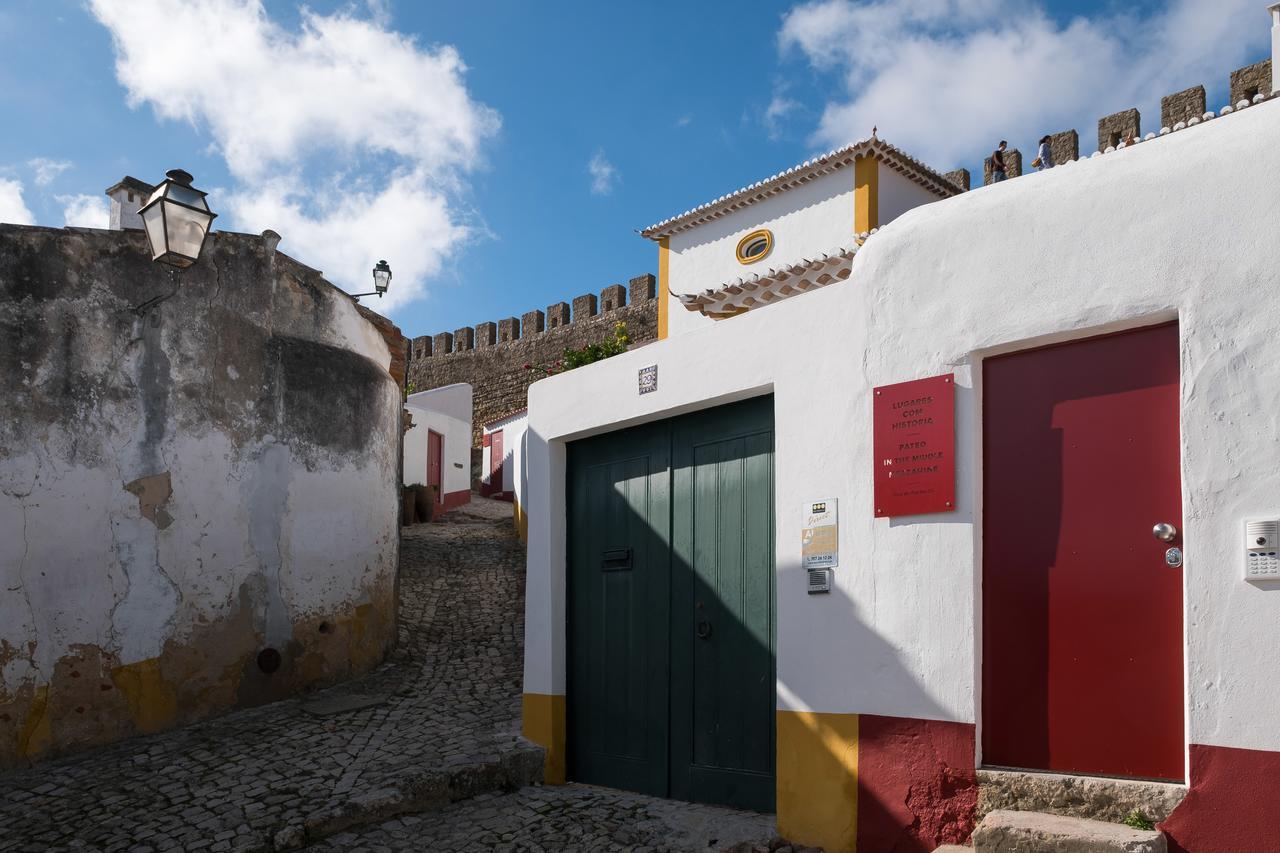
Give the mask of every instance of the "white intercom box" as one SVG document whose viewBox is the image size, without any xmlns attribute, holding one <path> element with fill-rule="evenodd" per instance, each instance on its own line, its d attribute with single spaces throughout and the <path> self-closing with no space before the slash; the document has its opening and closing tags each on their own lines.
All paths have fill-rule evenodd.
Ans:
<svg viewBox="0 0 1280 853">
<path fill-rule="evenodd" d="M 1280 520 L 1245 520 L 1245 580 L 1250 581 L 1280 581 Z"/>
</svg>

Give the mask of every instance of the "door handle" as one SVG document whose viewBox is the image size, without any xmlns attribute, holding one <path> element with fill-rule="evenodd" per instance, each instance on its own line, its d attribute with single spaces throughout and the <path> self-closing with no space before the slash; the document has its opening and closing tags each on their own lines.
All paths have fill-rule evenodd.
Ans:
<svg viewBox="0 0 1280 853">
<path fill-rule="evenodd" d="M 712 627 L 710 623 L 704 620 L 697 622 L 696 629 L 696 633 L 699 638 L 705 640 L 709 639 L 712 633 Z"/>
<path fill-rule="evenodd" d="M 1176 538 L 1178 532 L 1176 526 L 1163 522 L 1155 524 L 1152 530 L 1153 535 L 1156 539 L 1166 543 L 1171 542 Z"/>
<path fill-rule="evenodd" d="M 618 549 L 608 550 L 603 552 L 601 564 L 601 569 L 605 571 L 631 570 L 632 566 L 632 551 L 630 547 Z"/>
</svg>

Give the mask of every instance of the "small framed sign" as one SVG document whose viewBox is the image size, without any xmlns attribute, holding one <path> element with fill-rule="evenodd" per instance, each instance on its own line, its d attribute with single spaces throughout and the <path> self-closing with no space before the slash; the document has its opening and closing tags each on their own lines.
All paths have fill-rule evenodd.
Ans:
<svg viewBox="0 0 1280 853">
<path fill-rule="evenodd" d="M 638 393 L 641 395 L 653 392 L 657 390 L 658 373 L 657 365 L 652 365 L 640 369 L 638 372 Z"/>
<path fill-rule="evenodd" d="M 804 568 L 809 570 L 828 569 L 838 566 L 838 523 L 837 500 L 832 498 L 822 500 L 806 502 L 803 507 L 802 524 L 802 561 Z"/>
</svg>

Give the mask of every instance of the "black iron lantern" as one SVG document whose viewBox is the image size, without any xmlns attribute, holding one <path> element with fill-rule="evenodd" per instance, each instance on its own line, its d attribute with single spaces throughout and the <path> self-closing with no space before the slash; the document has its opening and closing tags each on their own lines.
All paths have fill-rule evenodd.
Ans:
<svg viewBox="0 0 1280 853">
<path fill-rule="evenodd" d="M 359 297 L 372 295 L 376 295 L 382 297 L 388 289 L 392 274 L 391 270 L 386 260 L 379 260 L 372 271 L 374 283 L 375 291 L 365 293 L 351 294 L 352 297 L 358 301 Z"/>
<path fill-rule="evenodd" d="M 166 172 L 166 178 L 153 192 L 139 212 L 143 222 L 154 260 L 182 269 L 190 266 L 197 261 L 212 221 L 216 217 L 205 201 L 206 193 L 191 186 L 192 176 L 183 170 L 176 169 Z"/>
<path fill-rule="evenodd" d="M 375 291 L 380 297 L 388 290 L 390 281 L 392 277 L 391 269 L 385 260 L 380 260 L 373 269 L 372 273 L 374 281 Z"/>
</svg>

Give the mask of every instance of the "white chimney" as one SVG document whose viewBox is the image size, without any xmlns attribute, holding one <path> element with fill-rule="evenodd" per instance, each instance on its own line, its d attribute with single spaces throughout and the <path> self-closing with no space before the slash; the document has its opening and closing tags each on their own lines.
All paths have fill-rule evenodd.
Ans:
<svg viewBox="0 0 1280 853">
<path fill-rule="evenodd" d="M 1271 31 L 1272 43 L 1272 93 L 1280 92 L 1280 1 L 1269 6 L 1272 18 L 1272 27 Z"/>
<path fill-rule="evenodd" d="M 143 223 L 138 211 L 153 191 L 155 187 L 130 176 L 127 176 L 104 192 L 111 200 L 109 228 L 112 230 L 143 229 Z"/>
</svg>

